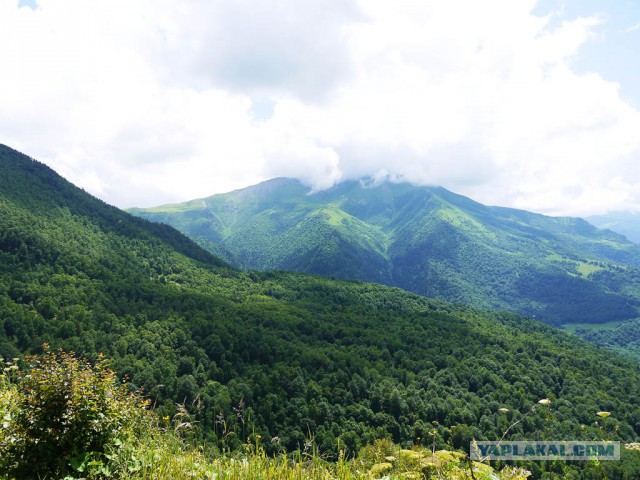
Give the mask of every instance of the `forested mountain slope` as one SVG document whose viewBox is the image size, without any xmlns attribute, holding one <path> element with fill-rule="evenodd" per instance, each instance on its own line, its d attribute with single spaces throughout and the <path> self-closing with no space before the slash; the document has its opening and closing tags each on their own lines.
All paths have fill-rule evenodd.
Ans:
<svg viewBox="0 0 640 480">
<path fill-rule="evenodd" d="M 5 147 L 0 147 L 0 353 L 6 359 L 39 350 L 44 342 L 93 357 L 104 351 L 114 368 L 151 397 L 161 415 L 173 415 L 176 403 L 184 403 L 196 421 L 194 434 L 221 448 L 233 448 L 260 434 L 268 451 L 295 450 L 310 442 L 328 456 L 337 455 L 338 442 L 351 453 L 374 438 L 387 437 L 405 445 L 433 440 L 437 446 L 467 450 L 472 438 L 498 440 L 509 425 L 528 415 L 510 430 L 509 439 L 565 438 L 589 440 L 606 436 L 634 442 L 640 438 L 640 370 L 638 365 L 535 321 L 502 312 L 485 312 L 461 305 L 450 304 L 380 285 L 327 279 L 298 273 L 245 273 L 223 266 L 168 228 L 160 229 L 161 238 L 146 224 L 108 207 L 67 183 L 48 168 Z M 637 459 L 625 452 L 621 463 L 609 467 L 633 475 L 640 474 Z M 581 469 L 581 465 L 533 465 L 531 469 Z M 601 410 L 611 411 L 605 431 L 595 423 Z M 542 397 L 552 400 L 548 410 L 537 405 Z"/>
<path fill-rule="evenodd" d="M 640 301 L 640 248 L 619 234 L 597 229 L 582 219 L 549 217 L 520 210 L 485 206 L 439 187 L 417 187 L 405 184 L 368 185 L 364 182 L 345 182 L 325 191 L 309 195 L 307 187 L 292 179 L 275 179 L 249 188 L 184 203 L 147 209 L 131 209 L 131 213 L 154 221 L 170 224 L 200 243 L 237 265 L 258 270 L 282 269 L 370 281 L 398 287 L 428 296 L 493 309 L 509 309 L 555 325 L 570 323 L 598 323 L 637 317 Z"/>
<path fill-rule="evenodd" d="M 606 328 L 584 329 L 578 328 L 575 332 L 578 336 L 591 342 L 609 349 L 627 357 L 640 361 L 640 319 L 634 319 L 616 324 L 611 328 Z"/>
</svg>

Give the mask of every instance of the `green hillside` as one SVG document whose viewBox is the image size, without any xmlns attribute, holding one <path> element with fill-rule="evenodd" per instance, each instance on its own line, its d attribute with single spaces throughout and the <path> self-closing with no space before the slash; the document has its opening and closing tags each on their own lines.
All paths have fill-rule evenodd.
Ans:
<svg viewBox="0 0 640 480">
<path fill-rule="evenodd" d="M 623 322 L 616 322 L 609 328 L 604 328 L 600 329 L 594 328 L 586 328 L 586 325 L 581 328 L 576 329 L 574 333 L 586 340 L 614 351 L 624 356 L 640 361 L 640 319 L 636 319 Z M 592 324 L 587 327 L 593 327 Z"/>
<path fill-rule="evenodd" d="M 512 423 L 508 439 L 617 439 L 636 442 L 640 437 L 640 367 L 575 337 L 511 313 L 483 311 L 369 283 L 341 281 L 298 273 L 244 272 L 231 269 L 168 228 L 149 224 L 103 204 L 70 184 L 47 167 L 6 147 L 0 147 L 0 355 L 6 359 L 40 351 L 44 343 L 96 359 L 103 351 L 113 368 L 147 395 L 161 418 L 174 416 L 177 403 L 184 404 L 195 423 L 190 439 L 220 450 L 234 449 L 262 437 L 266 454 L 300 450 L 311 444 L 326 458 L 336 459 L 340 447 L 350 456 L 379 437 L 403 446 L 433 443 L 436 448 L 468 450 L 471 439 L 499 439 Z M 609 478 L 640 475 L 639 459 L 625 450 L 622 461 L 605 465 Z M 580 463 L 528 464 L 535 475 L 552 470 L 562 477 L 588 467 Z M 349 217 L 323 208 L 331 223 L 357 218 L 354 209 L 342 209 Z M 604 426 L 595 412 L 612 412 Z M 550 398 L 550 408 L 539 407 L 539 399 Z"/>
<path fill-rule="evenodd" d="M 131 209 L 132 214 L 154 221 L 170 224 L 207 248 L 216 245 L 215 250 L 235 265 L 258 270 L 293 270 L 341 278 L 351 278 L 395 286 L 431 297 L 492 309 L 509 309 L 555 325 L 575 323 L 598 323 L 636 318 L 640 304 L 640 248 L 619 234 L 597 229 L 581 219 L 549 217 L 518 210 L 485 206 L 439 187 L 421 187 L 389 183 L 371 187 L 362 182 L 346 182 L 312 195 L 295 179 L 275 179 L 253 187 L 190 202 L 147 209 Z"/>
</svg>

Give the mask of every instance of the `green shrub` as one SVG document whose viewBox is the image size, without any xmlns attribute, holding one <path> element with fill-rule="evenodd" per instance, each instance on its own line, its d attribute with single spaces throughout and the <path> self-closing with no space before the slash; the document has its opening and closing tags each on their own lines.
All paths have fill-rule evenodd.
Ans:
<svg viewBox="0 0 640 480">
<path fill-rule="evenodd" d="M 45 344 L 44 355 L 26 358 L 27 367 L 26 373 L 12 366 L 11 376 L 4 374 L 1 385 L 4 393 L 0 394 L 0 413 L 4 413 L 0 441 L 0 471 L 19 478 L 58 477 L 73 470 L 84 470 L 86 461 L 99 459 L 107 448 L 136 433 L 148 419 L 147 404 L 139 395 L 130 394 L 124 384 L 118 382 L 115 373 L 110 370 L 101 357 L 94 367 L 86 361 L 76 358 L 73 353 L 50 352 Z"/>
</svg>

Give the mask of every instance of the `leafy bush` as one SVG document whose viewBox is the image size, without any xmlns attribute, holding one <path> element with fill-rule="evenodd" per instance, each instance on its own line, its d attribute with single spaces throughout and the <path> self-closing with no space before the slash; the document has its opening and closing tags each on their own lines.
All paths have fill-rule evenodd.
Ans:
<svg viewBox="0 0 640 480">
<path fill-rule="evenodd" d="M 50 352 L 46 345 L 44 355 L 27 357 L 27 374 L 11 365 L 12 370 L 4 374 L 1 382 L 0 411 L 4 415 L 0 437 L 0 470 L 20 478 L 58 476 L 74 469 L 83 469 L 83 463 L 90 459 L 97 459 L 111 446 L 134 434 L 141 428 L 148 417 L 147 404 L 140 396 L 128 392 L 126 385 L 117 382 L 116 374 L 110 370 L 102 358 L 93 366 L 69 353 L 61 352 Z"/>
</svg>

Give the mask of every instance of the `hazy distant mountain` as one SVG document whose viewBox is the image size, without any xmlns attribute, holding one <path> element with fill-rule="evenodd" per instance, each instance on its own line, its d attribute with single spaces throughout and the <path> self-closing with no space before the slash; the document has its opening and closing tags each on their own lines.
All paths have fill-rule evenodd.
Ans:
<svg viewBox="0 0 640 480">
<path fill-rule="evenodd" d="M 640 245 L 640 212 L 627 212 L 612 212 L 607 214 L 585 217 L 588 221 L 599 228 L 609 229 L 624 235 L 630 240 Z"/>
<path fill-rule="evenodd" d="M 360 279 L 399 287 L 428 296 L 490 308 L 515 310 L 553 324 L 589 322 L 596 323 L 637 317 L 640 301 L 640 273 L 640 248 L 615 232 L 599 230 L 582 219 L 549 217 L 520 210 L 485 206 L 439 187 L 423 187 L 390 183 L 375 185 L 354 181 L 342 183 L 328 190 L 312 194 L 298 180 L 279 178 L 248 188 L 184 203 L 129 211 L 143 218 L 172 225 L 204 246 L 216 245 L 214 253 L 227 252 L 226 259 L 247 268 L 265 270 L 277 269 L 294 270 L 342 278 Z"/>
</svg>

